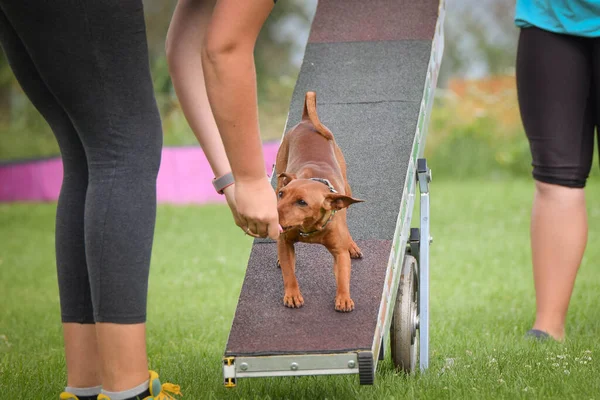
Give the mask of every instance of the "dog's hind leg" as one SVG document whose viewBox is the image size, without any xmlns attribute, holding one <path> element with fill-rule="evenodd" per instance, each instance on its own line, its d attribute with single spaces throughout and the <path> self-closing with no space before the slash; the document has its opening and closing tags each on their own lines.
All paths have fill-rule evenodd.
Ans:
<svg viewBox="0 0 600 400">
<path fill-rule="evenodd" d="M 356 244 L 348 229 L 348 250 L 351 258 L 354 259 L 362 258 L 363 255 L 361 250 L 357 244 Z M 344 225 L 347 226 L 347 210 L 343 209 L 345 210 L 340 211 L 344 214 L 341 216 L 344 220 Z M 351 192 L 350 188 L 348 184 L 346 184 L 346 194 L 351 196 Z"/>
<path fill-rule="evenodd" d="M 361 250 L 359 247 L 354 241 L 350 235 L 349 236 L 349 241 L 350 245 L 348 250 L 351 258 L 354 259 L 362 258 L 363 255 Z"/>
</svg>

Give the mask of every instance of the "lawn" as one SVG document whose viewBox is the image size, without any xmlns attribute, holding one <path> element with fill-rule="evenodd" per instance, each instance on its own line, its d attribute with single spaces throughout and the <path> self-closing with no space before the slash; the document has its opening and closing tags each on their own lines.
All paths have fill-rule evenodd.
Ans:
<svg viewBox="0 0 600 400">
<path fill-rule="evenodd" d="M 590 232 L 588 248 L 572 300 L 568 324 L 568 339 L 564 344 L 531 342 L 523 339 L 523 333 L 530 327 L 535 309 L 530 259 L 528 231 L 532 184 L 525 180 L 495 182 L 475 181 L 439 182 L 433 181 L 432 186 L 431 308 L 431 367 L 425 374 L 408 377 L 394 373 L 389 359 L 379 365 L 374 387 L 358 386 L 358 376 L 241 379 L 236 389 L 223 389 L 221 359 L 241 286 L 251 241 L 234 226 L 224 206 L 184 207 L 163 206 L 159 207 L 150 283 L 148 337 L 150 366 L 158 370 L 162 379 L 181 384 L 185 399 L 377 399 L 413 398 L 442 399 L 523 398 L 590 399 L 600 397 L 600 383 L 598 362 L 600 325 L 598 298 L 600 283 L 597 262 L 600 250 L 600 202 L 589 201 Z M 54 205 L 0 205 L 0 399 L 56 399 L 65 381 L 55 268 L 53 262 Z M 600 199 L 600 184 L 592 182 L 588 190 L 589 199 Z"/>
</svg>

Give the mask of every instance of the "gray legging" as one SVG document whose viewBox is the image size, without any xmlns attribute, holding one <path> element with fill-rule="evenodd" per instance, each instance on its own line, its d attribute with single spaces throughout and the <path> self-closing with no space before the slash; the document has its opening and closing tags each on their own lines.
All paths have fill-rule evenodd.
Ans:
<svg viewBox="0 0 600 400">
<path fill-rule="evenodd" d="M 162 146 L 162 130 L 150 74 L 142 0 L 0 0 L 0 42 L 15 75 L 27 96 L 49 124 L 59 144 L 64 167 L 64 175 L 56 214 L 56 257 L 62 321 L 77 323 L 107 322 L 125 324 L 145 322 L 149 271 L 156 212 L 156 181 Z"/>
</svg>

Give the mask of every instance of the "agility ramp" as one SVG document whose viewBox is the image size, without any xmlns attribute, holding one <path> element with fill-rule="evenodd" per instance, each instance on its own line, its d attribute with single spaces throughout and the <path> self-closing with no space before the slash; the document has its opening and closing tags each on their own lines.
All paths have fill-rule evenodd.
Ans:
<svg viewBox="0 0 600 400">
<path fill-rule="evenodd" d="M 283 306 L 283 286 L 281 272 L 277 265 L 277 245 L 273 241 L 259 239 L 254 242 L 223 359 L 224 385 L 233 388 L 238 379 L 246 377 L 357 374 L 361 384 L 372 384 L 378 361 L 383 357 L 384 338 L 390 332 L 392 358 L 396 366 L 407 372 L 416 370 L 417 354 L 421 370 L 427 369 L 429 334 L 429 190 L 430 172 L 422 155 L 443 49 L 444 0 L 371 0 L 321 0 L 317 7 L 303 61 L 291 102 L 286 131 L 300 121 L 305 92 L 316 91 L 320 119 L 333 133 L 346 158 L 349 180 L 354 196 L 367 202 L 351 206 L 348 212 L 349 230 L 364 254 L 362 259 L 352 260 L 351 293 L 356 309 L 348 314 L 334 311 L 335 283 L 332 257 L 322 245 L 296 244 L 296 273 L 305 303 L 299 310 Z M 417 187 L 420 193 L 420 229 L 410 229 Z"/>
</svg>

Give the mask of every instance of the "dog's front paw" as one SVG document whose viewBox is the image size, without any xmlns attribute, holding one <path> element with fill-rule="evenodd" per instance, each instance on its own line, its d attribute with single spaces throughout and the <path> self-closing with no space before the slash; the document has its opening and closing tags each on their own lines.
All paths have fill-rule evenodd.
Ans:
<svg viewBox="0 0 600 400">
<path fill-rule="evenodd" d="M 299 289 L 295 289 L 297 290 L 286 290 L 284 296 L 284 304 L 286 307 L 295 308 L 299 308 L 303 306 L 304 302 L 304 301 Z"/>
<path fill-rule="evenodd" d="M 362 258 L 363 255 L 360 248 L 358 246 L 354 241 L 352 241 L 349 248 L 349 253 L 351 258 L 354 259 Z"/>
<path fill-rule="evenodd" d="M 337 295 L 335 301 L 335 309 L 336 311 L 345 312 L 349 312 L 353 310 L 354 308 L 354 303 L 352 299 L 347 295 Z"/>
</svg>

